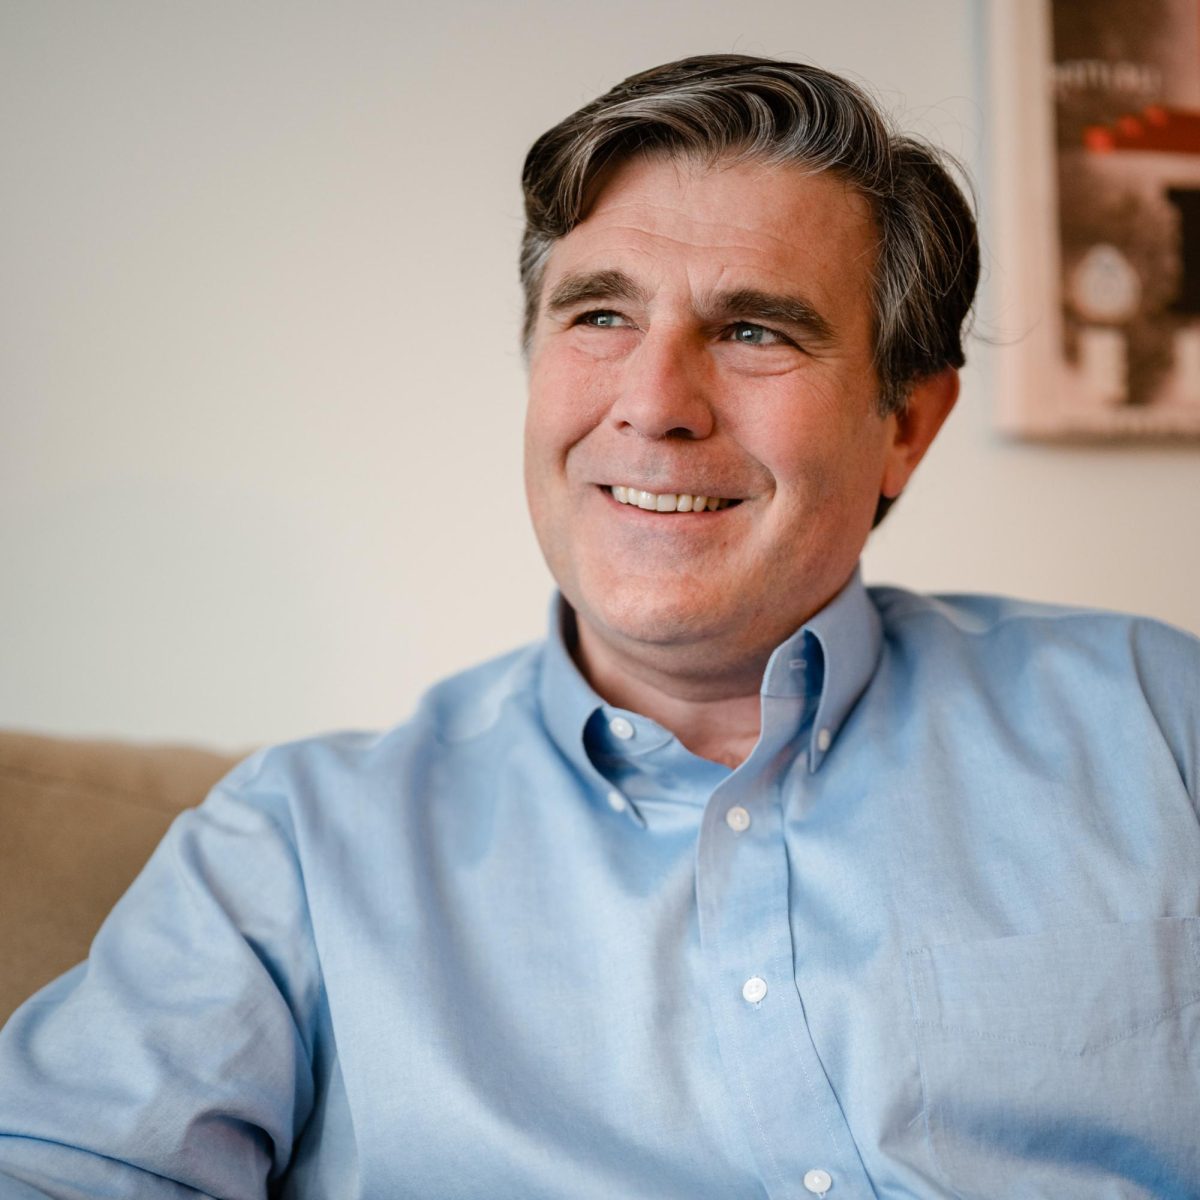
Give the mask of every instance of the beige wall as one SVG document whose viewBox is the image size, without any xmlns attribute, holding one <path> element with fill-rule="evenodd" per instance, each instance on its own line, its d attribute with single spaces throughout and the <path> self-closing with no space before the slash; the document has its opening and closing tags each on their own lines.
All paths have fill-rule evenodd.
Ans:
<svg viewBox="0 0 1200 1200">
<path fill-rule="evenodd" d="M 915 125 L 980 167 L 987 138 L 975 5 L 963 2 L 656 0 L 313 4 L 4 2 L 0 4 L 0 405 L 0 724 L 59 731 L 192 739 L 234 746 L 337 726 L 390 724 L 439 675 L 539 634 L 550 584 L 525 524 L 518 468 L 522 398 L 514 259 L 521 219 L 516 173 L 529 141 L 565 112 L 632 70 L 687 53 L 730 50 L 803 57 L 868 80 Z M 867 553 L 868 578 L 941 589 L 994 590 L 1143 610 L 1200 631 L 1200 455 L 1193 449 L 1043 450 L 1003 442 L 990 429 L 995 350 L 976 348 L 961 404 L 915 485 Z M 984 304 L 982 328 L 1002 338 L 1006 330 Z"/>
</svg>

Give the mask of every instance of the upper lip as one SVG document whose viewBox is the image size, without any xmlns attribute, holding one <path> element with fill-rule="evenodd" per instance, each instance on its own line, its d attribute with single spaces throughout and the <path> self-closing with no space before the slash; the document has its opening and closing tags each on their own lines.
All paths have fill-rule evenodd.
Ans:
<svg viewBox="0 0 1200 1200">
<path fill-rule="evenodd" d="M 685 486 L 663 485 L 650 486 L 640 483 L 632 483 L 627 480 L 616 479 L 601 486 L 611 489 L 614 485 L 646 492 L 657 495 L 700 495 L 732 500 L 745 498 L 734 492 L 717 487 L 711 488 L 690 484 Z"/>
</svg>

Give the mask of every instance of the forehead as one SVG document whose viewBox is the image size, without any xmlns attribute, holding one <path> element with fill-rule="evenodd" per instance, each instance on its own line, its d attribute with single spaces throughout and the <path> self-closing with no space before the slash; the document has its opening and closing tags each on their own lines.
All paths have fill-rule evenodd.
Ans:
<svg viewBox="0 0 1200 1200">
<path fill-rule="evenodd" d="M 685 282 L 692 291 L 718 288 L 753 287 L 803 291 L 823 306 L 869 308 L 870 281 L 876 255 L 877 227 L 868 200 L 834 174 L 754 161 L 712 164 L 662 156 L 640 156 L 624 162 L 607 177 L 593 199 L 585 219 L 553 246 L 543 283 L 549 288 L 568 274 L 619 267 L 653 290 Z"/>
</svg>

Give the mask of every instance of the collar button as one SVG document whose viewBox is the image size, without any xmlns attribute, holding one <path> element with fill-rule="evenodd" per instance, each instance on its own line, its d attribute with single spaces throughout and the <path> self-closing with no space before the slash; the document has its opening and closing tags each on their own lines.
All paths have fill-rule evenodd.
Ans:
<svg viewBox="0 0 1200 1200">
<path fill-rule="evenodd" d="M 622 740 L 628 740 L 633 738 L 635 734 L 635 729 L 632 723 L 627 719 L 618 715 L 609 721 L 609 729 L 614 736 Z"/>
</svg>

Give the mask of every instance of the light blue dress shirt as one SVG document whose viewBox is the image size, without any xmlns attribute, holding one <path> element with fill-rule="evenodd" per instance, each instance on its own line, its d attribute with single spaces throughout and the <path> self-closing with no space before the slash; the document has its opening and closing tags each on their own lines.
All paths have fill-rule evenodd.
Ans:
<svg viewBox="0 0 1200 1200">
<path fill-rule="evenodd" d="M 90 959 L 28 1001 L 0 1036 L 0 1197 L 220 1197 L 730 1200 L 734 1198 L 1179 1198 L 1200 1196 L 1200 642 L 1150 621 L 979 597 L 927 598 L 888 588 L 865 590 L 857 580 L 773 654 L 762 682 L 762 739 L 736 771 L 697 758 L 652 720 L 604 705 L 577 672 L 559 635 L 434 687 L 413 719 L 386 734 L 328 736 L 262 752 L 235 770 L 198 810 L 182 815 L 98 935 Z"/>
</svg>

